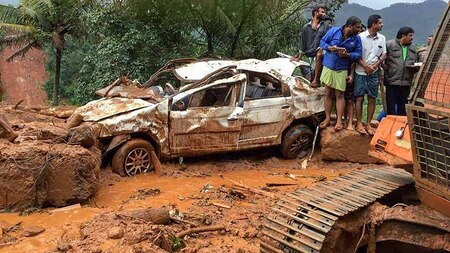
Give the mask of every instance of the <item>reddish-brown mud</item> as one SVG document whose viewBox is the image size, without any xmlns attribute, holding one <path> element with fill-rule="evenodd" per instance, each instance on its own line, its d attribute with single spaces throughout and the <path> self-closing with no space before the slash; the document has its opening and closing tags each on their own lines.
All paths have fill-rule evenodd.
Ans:
<svg viewBox="0 0 450 253">
<path fill-rule="evenodd" d="M 42 50 L 34 49 L 29 51 L 22 57 L 17 57 L 10 61 L 6 60 L 13 54 L 15 49 L 5 48 L 0 54 L 0 90 L 3 89 L 3 101 L 11 104 L 15 104 L 20 101 L 23 100 L 22 104 L 32 106 L 43 106 L 47 104 L 47 96 L 45 92 L 41 87 L 47 79 L 45 68 L 46 54 Z"/>
<path fill-rule="evenodd" d="M 16 213 L 0 213 L 0 220 L 11 225 L 22 222 L 14 238 L 6 245 L 0 241 L 0 252 L 45 252 L 63 248 L 65 242 L 69 252 L 85 251 L 112 252 L 131 252 L 140 247 L 149 247 L 139 242 L 144 229 L 159 232 L 151 234 L 153 240 L 161 230 L 176 233 L 191 227 L 191 222 L 199 226 L 224 225 L 226 230 L 189 235 L 184 238 L 186 247 L 182 252 L 244 252 L 258 252 L 257 235 L 264 219 L 274 201 L 265 196 L 243 191 L 245 198 L 230 194 L 226 191 L 233 186 L 229 179 L 240 182 L 254 189 L 264 189 L 276 195 L 280 195 L 297 187 L 307 187 L 319 180 L 330 179 L 352 170 L 369 166 L 345 163 L 325 163 L 316 158 L 309 162 L 306 169 L 302 169 L 301 160 L 285 160 L 271 155 L 272 150 L 262 150 L 263 154 L 255 155 L 255 152 L 186 159 L 182 166 L 177 162 L 162 163 L 166 175 L 160 176 L 150 173 L 128 178 L 121 178 L 107 169 L 102 170 L 99 190 L 94 197 L 80 208 L 65 212 L 49 213 L 51 209 L 25 216 L 20 216 Z M 115 213 L 146 207 L 165 207 L 179 210 L 187 222 L 176 222 L 167 226 L 154 226 L 131 223 L 127 220 L 107 218 Z M 124 239 L 109 239 L 105 234 L 104 229 L 119 224 L 126 224 Z M 45 231 L 33 237 L 22 237 L 20 231 L 29 226 L 41 226 Z M 289 183 L 298 185 L 278 187 L 266 187 L 266 183 Z M 80 228 L 90 227 L 85 231 L 80 233 Z M 224 205 L 232 208 L 219 207 L 214 204 Z"/>
</svg>

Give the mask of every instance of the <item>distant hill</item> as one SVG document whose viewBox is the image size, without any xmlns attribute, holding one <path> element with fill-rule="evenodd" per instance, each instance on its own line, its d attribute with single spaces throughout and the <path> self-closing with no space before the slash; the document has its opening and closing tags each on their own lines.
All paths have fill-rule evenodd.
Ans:
<svg viewBox="0 0 450 253">
<path fill-rule="evenodd" d="M 442 14 L 448 4 L 441 0 L 428 0 L 421 3 L 400 3 L 394 4 L 386 8 L 380 10 L 376 10 L 357 4 L 343 4 L 341 8 L 335 13 L 335 25 L 343 25 L 348 17 L 352 16 L 356 16 L 360 18 L 365 26 L 367 23 L 367 18 L 373 14 L 378 14 L 382 16 L 384 25 L 382 33 L 386 36 L 386 39 L 394 39 L 400 27 L 407 26 L 412 27 L 415 31 L 413 44 L 426 44 L 428 35 L 432 34 L 441 18 Z"/>
<path fill-rule="evenodd" d="M 17 5 L 19 2 L 19 0 L 0 0 L 0 4 L 9 5 Z"/>
</svg>

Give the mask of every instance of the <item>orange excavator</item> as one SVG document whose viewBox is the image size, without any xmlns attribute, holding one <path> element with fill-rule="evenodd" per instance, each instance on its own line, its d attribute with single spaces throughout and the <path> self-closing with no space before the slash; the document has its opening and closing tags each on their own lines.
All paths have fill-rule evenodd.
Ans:
<svg viewBox="0 0 450 253">
<path fill-rule="evenodd" d="M 450 252 L 450 5 L 449 3 L 436 31 L 426 59 L 421 68 L 415 81 L 411 98 L 407 108 L 407 116 L 388 116 L 382 120 L 371 142 L 369 154 L 386 163 L 387 166 L 354 171 L 334 179 L 318 183 L 311 187 L 297 190 L 278 199 L 268 216 L 261 232 L 260 252 L 293 253 L 435 253 Z"/>
</svg>

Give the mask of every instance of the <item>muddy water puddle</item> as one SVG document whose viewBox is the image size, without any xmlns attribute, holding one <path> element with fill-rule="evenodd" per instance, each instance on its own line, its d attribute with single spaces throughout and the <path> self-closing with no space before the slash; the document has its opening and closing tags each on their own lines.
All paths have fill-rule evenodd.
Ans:
<svg viewBox="0 0 450 253">
<path fill-rule="evenodd" d="M 263 187 L 268 183 L 293 183 L 298 184 L 293 186 L 273 187 L 268 189 L 275 194 L 282 194 L 288 191 L 293 191 L 297 187 L 305 187 L 313 184 L 320 176 L 329 179 L 352 170 L 356 166 L 346 166 L 342 169 L 335 169 L 342 166 L 313 164 L 305 170 L 299 170 L 299 163 L 289 162 L 285 165 L 282 160 L 278 166 L 273 166 L 269 163 L 259 163 L 257 169 L 246 168 L 222 171 L 232 164 L 215 165 L 214 169 L 208 170 L 208 164 L 196 164 L 177 177 L 167 176 L 159 176 L 152 173 L 140 175 L 134 177 L 120 179 L 116 182 L 103 182 L 96 194 L 88 203 L 83 203 L 82 208 L 51 214 L 45 210 L 41 213 L 36 213 L 26 216 L 20 216 L 16 213 L 6 213 L 0 214 L 0 221 L 5 222 L 11 226 L 20 222 L 21 227 L 36 226 L 44 228 L 44 232 L 33 237 L 23 237 L 18 233 L 16 241 L 12 241 L 11 245 L 7 244 L 0 245 L 0 252 L 44 252 L 55 250 L 61 238 L 80 239 L 80 226 L 84 223 L 91 221 L 101 213 L 151 207 L 159 208 L 164 206 L 177 209 L 183 212 L 210 216 L 213 224 L 226 224 L 233 228 L 224 233 L 209 233 L 199 238 L 194 237 L 187 242 L 190 246 L 198 244 L 200 248 L 205 246 L 212 251 L 223 250 L 235 252 L 240 248 L 252 251 L 257 250 L 256 234 L 251 237 L 247 235 L 258 227 L 266 209 L 273 203 L 269 198 L 248 194 L 245 200 L 230 200 L 214 191 L 222 186 L 231 187 L 232 183 L 224 178 L 240 182 L 251 188 L 258 188 Z M 218 202 L 232 206 L 229 210 L 210 206 L 208 202 Z M 202 170 L 207 172 L 207 176 L 199 177 Z M 104 245 L 108 246 L 115 244 L 110 242 Z M 196 249 L 200 252 L 210 252 L 203 250 Z M 208 191 L 216 193 L 209 195 Z M 241 220 L 242 215 L 245 219 Z"/>
</svg>

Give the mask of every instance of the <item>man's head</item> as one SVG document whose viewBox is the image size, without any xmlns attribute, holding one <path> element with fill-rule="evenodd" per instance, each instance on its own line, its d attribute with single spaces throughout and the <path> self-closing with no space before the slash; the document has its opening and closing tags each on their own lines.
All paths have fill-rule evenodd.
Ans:
<svg viewBox="0 0 450 253">
<path fill-rule="evenodd" d="M 413 39 L 414 29 L 410 27 L 403 27 L 399 29 L 399 30 L 396 37 L 402 45 L 408 45 L 412 43 Z"/>
<path fill-rule="evenodd" d="M 377 14 L 376 14 L 369 16 L 367 26 L 368 29 L 371 29 L 377 32 L 382 30 L 383 24 L 381 16 Z"/>
<path fill-rule="evenodd" d="M 429 35 L 428 37 L 428 41 L 427 44 L 430 45 L 433 39 L 433 35 Z"/>
<path fill-rule="evenodd" d="M 313 18 L 316 17 L 320 20 L 324 18 L 326 14 L 326 7 L 324 6 L 315 6 L 312 10 L 312 16 Z"/>
<path fill-rule="evenodd" d="M 346 22 L 345 27 L 346 28 L 349 35 L 355 35 L 359 33 L 361 31 L 362 27 L 361 21 L 358 17 L 354 16 L 353 16 L 349 18 L 348 18 Z"/>
</svg>

